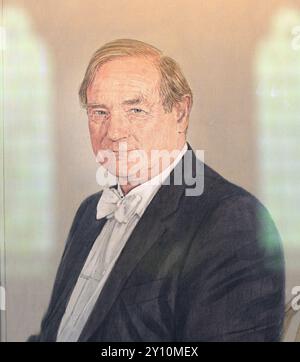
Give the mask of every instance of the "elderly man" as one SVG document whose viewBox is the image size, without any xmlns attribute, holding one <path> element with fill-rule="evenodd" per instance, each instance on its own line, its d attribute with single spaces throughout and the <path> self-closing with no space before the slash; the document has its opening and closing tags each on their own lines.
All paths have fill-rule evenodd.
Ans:
<svg viewBox="0 0 300 362">
<path fill-rule="evenodd" d="M 116 182 L 83 201 L 75 216 L 57 274 L 50 303 L 39 334 L 29 337 L 31 341 L 280 341 L 284 309 L 284 265 L 280 237 L 266 209 L 255 197 L 240 187 L 229 182 L 201 161 L 186 141 L 186 134 L 192 102 L 192 92 L 177 63 L 151 45 L 136 40 L 122 39 L 106 44 L 96 51 L 89 64 L 79 92 L 81 103 L 87 110 L 92 149 L 102 167 L 115 177 Z M 172 160 L 166 166 L 153 157 L 153 150 L 172 153 Z M 201 181 L 200 192 L 192 192 L 192 187 Z M 136 156 L 145 155 L 137 168 Z M 107 150 L 115 157 L 108 157 Z"/>
</svg>

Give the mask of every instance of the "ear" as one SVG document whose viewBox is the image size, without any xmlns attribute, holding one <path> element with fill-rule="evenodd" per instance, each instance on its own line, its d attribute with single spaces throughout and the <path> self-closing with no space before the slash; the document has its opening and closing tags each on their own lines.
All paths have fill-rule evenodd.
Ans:
<svg viewBox="0 0 300 362">
<path fill-rule="evenodd" d="M 183 96 L 181 101 L 176 103 L 175 107 L 174 105 L 177 124 L 177 132 L 180 133 L 185 133 L 188 126 L 190 109 L 191 109 L 191 99 L 190 95 L 186 95 L 184 96 Z"/>
</svg>

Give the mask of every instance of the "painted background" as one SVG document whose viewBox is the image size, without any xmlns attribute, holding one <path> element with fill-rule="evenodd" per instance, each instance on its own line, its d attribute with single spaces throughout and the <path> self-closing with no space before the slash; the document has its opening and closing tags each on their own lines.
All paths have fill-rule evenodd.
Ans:
<svg viewBox="0 0 300 362">
<path fill-rule="evenodd" d="M 98 190 L 95 177 L 97 168 L 90 145 L 85 113 L 79 106 L 77 91 L 91 54 L 105 42 L 118 38 L 135 38 L 155 45 L 180 63 L 193 91 L 194 103 L 189 126 L 188 139 L 193 148 L 205 150 L 205 161 L 228 179 L 244 187 L 262 200 L 269 209 L 281 233 L 285 249 L 287 270 L 287 300 L 291 299 L 291 289 L 300 283 L 300 225 L 299 221 L 300 201 L 300 61 L 300 1 L 261 0 L 205 0 L 152 0 L 148 1 L 128 0 L 2 0 L 1 47 L 1 159 L 2 163 L 1 194 L 1 283 L 6 285 L 6 317 L 2 311 L 2 325 L 6 324 L 6 335 L 2 334 L 2 340 L 22 341 L 37 330 L 48 303 L 54 278 L 67 234 L 76 210 L 83 198 Z M 293 327 L 287 339 L 293 339 Z"/>
</svg>

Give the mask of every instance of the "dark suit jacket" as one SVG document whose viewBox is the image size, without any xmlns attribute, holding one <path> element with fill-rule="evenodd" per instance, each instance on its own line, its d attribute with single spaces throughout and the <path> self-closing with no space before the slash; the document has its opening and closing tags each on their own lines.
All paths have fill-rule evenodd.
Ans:
<svg viewBox="0 0 300 362">
<path fill-rule="evenodd" d="M 163 185 L 150 203 L 124 247 L 100 295 L 92 313 L 78 341 L 274 341 L 280 340 L 284 313 L 284 263 L 280 238 L 267 210 L 255 197 L 240 187 L 229 182 L 209 167 L 204 164 L 204 192 L 199 196 L 186 196 L 187 183 L 176 185 L 172 181 L 174 170 L 170 177 L 171 185 Z M 77 279 L 92 246 L 107 219 L 96 220 L 96 208 L 101 191 L 85 199 L 78 209 L 69 234 L 57 274 L 48 310 L 44 316 L 39 334 L 30 337 L 28 341 L 55 341 L 60 322 Z M 200 162 L 193 152 L 193 177 L 196 162 Z"/>
</svg>

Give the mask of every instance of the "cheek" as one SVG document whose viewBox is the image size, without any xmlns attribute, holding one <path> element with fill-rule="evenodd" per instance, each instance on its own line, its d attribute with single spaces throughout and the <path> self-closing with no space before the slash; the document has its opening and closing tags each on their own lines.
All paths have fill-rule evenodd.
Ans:
<svg viewBox="0 0 300 362">
<path fill-rule="evenodd" d="M 159 149 L 168 149 L 170 145 L 174 142 L 173 141 L 176 136 L 176 125 L 173 121 L 173 120 L 167 117 L 165 117 L 160 120 L 150 134 L 149 140 L 152 144 L 157 145 L 156 148 Z"/>
<path fill-rule="evenodd" d="M 161 145 L 162 142 L 166 141 L 169 136 L 174 130 L 172 119 L 167 115 L 163 113 L 158 112 L 155 114 L 153 116 L 145 126 L 145 127 L 139 130 L 139 137 L 142 142 L 146 145 Z"/>
<path fill-rule="evenodd" d="M 92 121 L 89 125 L 89 130 L 91 141 L 93 145 L 94 146 L 99 145 L 97 146 L 101 145 L 102 142 L 105 136 L 105 132 L 104 128 L 99 126 L 100 125 L 93 124 Z"/>
<path fill-rule="evenodd" d="M 91 125 L 89 125 L 89 131 L 91 144 L 94 155 L 97 156 L 99 149 L 102 149 L 103 147 L 102 145 L 103 139 L 102 135 L 101 137 L 101 132 L 98 127 Z"/>
</svg>

